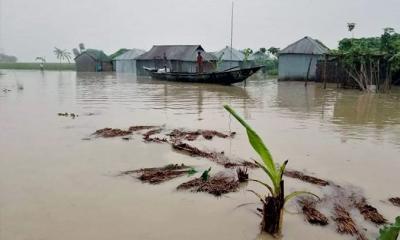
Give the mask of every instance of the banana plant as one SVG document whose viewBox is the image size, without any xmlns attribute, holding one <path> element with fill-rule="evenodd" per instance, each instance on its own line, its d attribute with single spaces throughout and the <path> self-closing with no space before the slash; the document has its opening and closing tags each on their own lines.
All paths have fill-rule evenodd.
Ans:
<svg viewBox="0 0 400 240">
<path fill-rule="evenodd" d="M 280 235 L 282 226 L 283 209 L 285 204 L 291 199 L 301 194 L 310 194 L 318 198 L 315 194 L 304 191 L 299 191 L 293 192 L 286 196 L 284 194 L 284 186 L 283 175 L 288 161 L 286 160 L 282 165 L 275 162 L 269 150 L 256 132 L 229 106 L 225 105 L 224 107 L 246 130 L 249 142 L 253 148 L 261 158 L 262 162 L 256 161 L 254 162 L 266 173 L 272 184 L 258 180 L 252 180 L 264 186 L 268 189 L 268 196 L 263 196 L 251 190 L 249 191 L 256 195 L 260 199 L 263 204 L 263 213 L 262 230 L 275 236 Z"/>
</svg>

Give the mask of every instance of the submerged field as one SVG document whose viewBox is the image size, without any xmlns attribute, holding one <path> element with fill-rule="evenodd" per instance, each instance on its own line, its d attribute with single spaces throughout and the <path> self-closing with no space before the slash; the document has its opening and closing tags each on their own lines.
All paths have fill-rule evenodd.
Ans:
<svg viewBox="0 0 400 240">
<path fill-rule="evenodd" d="M 389 95 L 367 95 L 351 90 L 337 90 L 334 85 L 325 90 L 318 84 L 310 84 L 306 89 L 301 82 L 278 82 L 272 79 L 254 78 L 248 81 L 246 86 L 223 86 L 171 83 L 114 74 L 2 70 L 0 79 L 0 239 L 179 239 L 270 239 L 258 233 L 260 218 L 254 213 L 259 200 L 245 189 L 264 190 L 255 183 L 242 184 L 238 191 L 217 197 L 204 193 L 176 190 L 178 185 L 200 176 L 201 172 L 211 167 L 211 173 L 230 171 L 211 159 L 189 156 L 172 149 L 169 144 L 146 143 L 141 135 L 135 133 L 126 140 L 119 138 L 99 138 L 92 135 L 96 130 L 108 127 L 125 129 L 135 125 L 161 126 L 166 133 L 178 128 L 193 130 L 212 129 L 226 133 L 232 131 L 237 133 L 233 138 L 214 138 L 212 142 L 200 137 L 193 143 L 196 147 L 210 151 L 222 152 L 229 157 L 250 160 L 257 157 L 249 145 L 244 131 L 221 106 L 229 104 L 250 123 L 264 139 L 279 163 L 289 158 L 288 168 L 302 171 L 334 182 L 363 196 L 390 221 L 400 214 L 400 208 L 393 206 L 387 199 L 400 195 L 398 170 L 400 166 L 400 89 L 395 87 Z M 325 227 L 313 226 L 305 222 L 303 215 L 284 213 L 283 239 L 356 239 L 350 236 L 338 235 L 333 220 Z M 184 175 L 157 185 L 143 183 L 128 175 L 120 176 L 123 171 L 184 163 L 200 172 L 192 176 Z M 322 196 L 331 194 L 330 190 L 286 177 L 286 190 L 308 190 Z M 378 229 L 375 225 L 364 221 L 360 214 L 354 210 L 351 214 L 355 221 L 367 229 L 366 237 L 376 239 Z M 257 170 L 249 170 L 250 178 L 265 179 L 263 173 Z M 294 202 L 286 209 L 291 212 L 301 211 Z M 75 117 L 57 115 L 65 112 L 79 115 Z M 332 215 L 327 208 L 323 212 L 328 216 Z"/>
<path fill-rule="evenodd" d="M 0 69 L 5 69 L 24 70 L 40 70 L 40 66 L 39 62 L 19 62 L 15 63 L 0 63 Z M 46 71 L 47 70 L 76 70 L 75 63 L 45 63 L 44 67 Z"/>
</svg>

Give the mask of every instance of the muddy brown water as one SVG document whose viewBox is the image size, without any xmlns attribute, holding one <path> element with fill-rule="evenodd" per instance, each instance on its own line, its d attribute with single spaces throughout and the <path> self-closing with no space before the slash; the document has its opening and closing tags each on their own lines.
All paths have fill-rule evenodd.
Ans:
<svg viewBox="0 0 400 240">
<path fill-rule="evenodd" d="M 400 210 L 384 200 L 400 194 L 400 89 L 394 88 L 389 95 L 370 94 L 366 95 L 354 90 L 338 90 L 332 85 L 325 90 L 318 84 L 311 84 L 306 88 L 299 82 L 278 82 L 273 79 L 254 78 L 248 81 L 246 87 L 187 84 L 136 79 L 129 75 L 101 74 L 80 74 L 69 72 L 3 71 L 0 80 L 0 240 L 31 239 L 200 239 L 270 239 L 259 233 L 259 218 L 254 212 L 258 204 L 236 207 L 244 203 L 257 203 L 257 199 L 244 189 L 264 190 L 252 182 L 239 191 L 217 198 L 206 194 L 175 191 L 176 186 L 191 179 L 186 176 L 155 186 L 141 183 L 130 177 L 114 177 L 121 171 L 150 167 L 157 167 L 172 163 L 191 165 L 201 171 L 212 167 L 213 173 L 225 169 L 207 160 L 175 153 L 168 144 L 145 144 L 140 135 L 127 142 L 119 138 L 82 140 L 98 129 L 106 127 L 125 128 L 134 125 L 163 125 L 167 128 L 230 130 L 238 132 L 233 140 L 215 139 L 211 142 L 205 140 L 197 142 L 197 146 L 211 150 L 225 151 L 225 154 L 248 159 L 257 157 L 247 142 L 245 132 L 222 108 L 222 104 L 230 104 L 261 134 L 278 162 L 289 159 L 289 167 L 330 180 L 345 186 L 350 185 L 367 197 L 368 202 L 376 207 L 390 221 L 400 214 Z M 352 239 L 337 234 L 332 223 L 326 227 L 312 226 L 305 222 L 302 215 L 286 213 L 284 217 L 283 239 Z M 308 190 L 323 195 L 325 190 L 297 180 L 286 178 L 286 190 Z M 364 221 L 360 213 L 352 212 L 356 222 L 367 228 L 367 236 L 374 239 L 377 235 L 377 227 Z M 250 177 L 265 179 L 260 170 L 250 170 Z M 74 119 L 56 115 L 61 111 L 80 115 Z M 299 211 L 295 205 L 288 205 L 288 211 Z M 18 90 L 17 84 L 23 85 L 24 89 Z M 3 92 L 5 88 L 12 91 Z"/>
</svg>

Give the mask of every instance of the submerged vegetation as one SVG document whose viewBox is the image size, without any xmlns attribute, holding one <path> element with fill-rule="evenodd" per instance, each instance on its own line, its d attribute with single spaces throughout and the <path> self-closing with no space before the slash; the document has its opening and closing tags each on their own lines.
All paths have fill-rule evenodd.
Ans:
<svg viewBox="0 0 400 240">
<path fill-rule="evenodd" d="M 15 63 L 0 63 L 0 69 L 6 69 L 25 70 L 40 70 L 42 69 L 40 63 L 36 62 L 17 62 Z M 44 66 L 44 70 L 54 71 L 58 70 L 67 71 L 72 71 L 76 70 L 76 67 L 74 63 L 62 63 L 46 62 Z"/>
<path fill-rule="evenodd" d="M 266 187 L 268 191 L 268 195 L 264 197 L 258 193 L 252 191 L 261 201 L 263 203 L 262 216 L 262 222 L 261 224 L 262 230 L 272 235 L 276 236 L 281 234 L 283 213 L 283 209 L 286 202 L 292 198 L 300 194 L 312 194 L 307 192 L 294 192 L 286 196 L 284 194 L 284 184 L 283 175 L 288 161 L 285 161 L 281 166 L 274 161 L 270 152 L 256 132 L 229 106 L 225 104 L 224 108 L 238 120 L 245 128 L 251 145 L 261 158 L 264 163 L 255 162 L 267 175 L 272 183 L 272 185 L 258 180 L 252 180 Z"/>
</svg>

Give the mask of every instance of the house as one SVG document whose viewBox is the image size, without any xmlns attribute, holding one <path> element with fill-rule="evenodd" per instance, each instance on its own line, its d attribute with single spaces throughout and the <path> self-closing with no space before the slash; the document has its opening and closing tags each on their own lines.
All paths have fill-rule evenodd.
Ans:
<svg viewBox="0 0 400 240">
<path fill-rule="evenodd" d="M 87 49 L 75 57 L 76 69 L 77 72 L 93 72 L 112 71 L 113 69 L 112 62 L 111 60 L 103 51 L 94 49 Z"/>
<path fill-rule="evenodd" d="M 279 80 L 297 80 L 301 81 L 306 80 L 314 81 L 316 77 L 316 67 L 318 60 L 323 59 L 324 54 L 328 54 L 329 50 L 323 43 L 310 37 L 304 37 L 280 51 L 278 56 L 279 66 Z"/>
<path fill-rule="evenodd" d="M 132 49 L 118 56 L 113 59 L 115 70 L 116 72 L 123 73 L 136 73 L 136 60 L 135 58 L 145 53 L 145 51 L 144 50 L 136 49 Z"/>
<path fill-rule="evenodd" d="M 233 48 L 226 46 L 226 47 L 217 52 L 214 52 L 213 55 L 215 55 L 218 60 L 217 65 L 217 71 L 222 71 L 235 67 L 242 67 L 245 56 L 243 53 Z"/>
<path fill-rule="evenodd" d="M 214 71 L 216 62 L 216 57 L 209 53 L 205 52 L 201 45 L 155 45 L 147 52 L 141 55 L 136 58 L 137 74 L 139 76 L 149 76 L 148 72 L 143 67 L 152 68 L 162 68 L 166 67 L 175 72 L 196 72 L 197 66 L 196 61 L 198 52 L 200 52 L 203 58 L 203 71 L 206 72 Z"/>
</svg>

